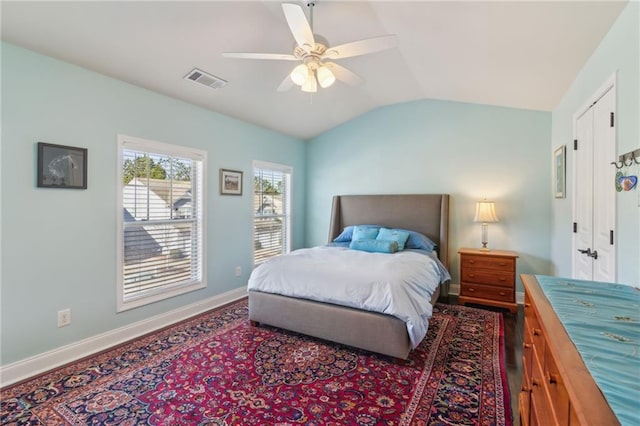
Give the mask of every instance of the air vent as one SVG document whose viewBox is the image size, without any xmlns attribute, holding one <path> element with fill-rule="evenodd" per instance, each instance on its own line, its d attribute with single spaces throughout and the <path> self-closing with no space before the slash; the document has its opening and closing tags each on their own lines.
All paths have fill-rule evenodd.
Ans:
<svg viewBox="0 0 640 426">
<path fill-rule="evenodd" d="M 198 83 L 209 87 L 213 89 L 219 89 L 224 87 L 227 83 L 227 81 L 208 73 L 196 68 L 195 68 L 185 76 L 184 79 L 193 81 Z"/>
</svg>

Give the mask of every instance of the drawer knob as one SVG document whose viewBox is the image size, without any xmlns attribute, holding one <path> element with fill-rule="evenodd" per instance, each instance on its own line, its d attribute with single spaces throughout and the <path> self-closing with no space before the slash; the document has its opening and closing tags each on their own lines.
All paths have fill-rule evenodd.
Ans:
<svg viewBox="0 0 640 426">
<path fill-rule="evenodd" d="M 470 291 L 468 292 L 475 292 L 475 290 L 476 289 L 472 288 L 467 289 Z"/>
<path fill-rule="evenodd" d="M 500 292 L 499 294 L 500 296 L 504 296 L 507 294 L 504 292 Z"/>
<path fill-rule="evenodd" d="M 532 385 L 535 386 L 540 386 L 540 382 L 538 380 L 534 379 L 532 379 Z"/>
<path fill-rule="evenodd" d="M 524 346 L 525 349 L 529 349 L 533 346 L 529 343 L 525 343 Z"/>
<path fill-rule="evenodd" d="M 499 264 L 500 266 L 504 266 L 507 264 L 504 262 L 500 262 Z"/>
<path fill-rule="evenodd" d="M 475 278 L 475 274 L 471 273 L 468 275 L 473 278 L 474 276 Z"/>
<path fill-rule="evenodd" d="M 473 260 L 469 260 L 468 263 L 474 264 L 476 262 Z"/>
<path fill-rule="evenodd" d="M 533 331 L 533 335 L 536 336 L 537 336 L 541 335 L 542 331 L 539 329 L 534 329 Z"/>
<path fill-rule="evenodd" d="M 523 385 L 522 384 L 521 390 L 525 392 L 528 392 L 530 390 L 527 386 Z"/>
<path fill-rule="evenodd" d="M 531 306 L 531 304 L 529 303 L 525 303 L 524 307 L 526 308 L 530 308 Z"/>
<path fill-rule="evenodd" d="M 549 383 L 552 384 L 557 384 L 558 382 L 558 377 L 557 375 L 553 373 L 549 373 Z"/>
<path fill-rule="evenodd" d="M 505 280 L 506 282 L 506 278 L 502 277 L 499 277 L 499 280 L 504 282 Z"/>
</svg>

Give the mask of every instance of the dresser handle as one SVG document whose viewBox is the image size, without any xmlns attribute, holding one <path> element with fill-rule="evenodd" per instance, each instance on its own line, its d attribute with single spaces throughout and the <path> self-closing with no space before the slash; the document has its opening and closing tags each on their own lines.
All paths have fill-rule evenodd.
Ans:
<svg viewBox="0 0 640 426">
<path fill-rule="evenodd" d="M 557 384 L 558 380 L 558 376 L 557 375 L 553 373 L 549 373 L 549 383 L 552 384 Z"/>
<path fill-rule="evenodd" d="M 531 390 L 526 386 L 523 384 L 521 387 L 521 391 L 527 392 Z"/>
<path fill-rule="evenodd" d="M 502 277 L 499 277 L 499 280 L 504 282 L 505 280 L 506 282 L 506 278 Z"/>
<path fill-rule="evenodd" d="M 531 306 L 531 304 L 529 303 L 525 303 L 525 308 L 530 308 Z"/>
<path fill-rule="evenodd" d="M 499 262 L 499 266 L 504 266 L 507 264 L 505 262 L 501 262 L 500 264 Z"/>
<path fill-rule="evenodd" d="M 533 331 L 533 335 L 536 336 L 542 335 L 541 334 L 541 330 L 539 329 L 534 329 Z"/>
<path fill-rule="evenodd" d="M 540 386 L 540 384 L 536 379 L 532 379 L 532 385 L 535 386 Z"/>
<path fill-rule="evenodd" d="M 524 346 L 525 349 L 529 349 L 533 346 L 529 343 L 525 343 Z"/>
<path fill-rule="evenodd" d="M 500 292 L 499 294 L 500 296 L 504 296 L 507 294 L 504 292 Z"/>
<path fill-rule="evenodd" d="M 475 274 L 471 273 L 468 275 L 473 278 L 475 277 Z"/>
<path fill-rule="evenodd" d="M 475 289 L 471 288 L 469 288 L 468 291 L 471 292 L 475 292 Z"/>
<path fill-rule="evenodd" d="M 468 263 L 473 264 L 476 262 L 473 260 L 468 260 Z"/>
</svg>

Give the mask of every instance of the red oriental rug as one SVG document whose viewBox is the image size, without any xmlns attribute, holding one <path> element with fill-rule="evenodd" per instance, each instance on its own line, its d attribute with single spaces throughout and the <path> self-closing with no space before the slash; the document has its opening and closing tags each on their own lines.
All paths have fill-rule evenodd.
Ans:
<svg viewBox="0 0 640 426">
<path fill-rule="evenodd" d="M 390 358 L 265 326 L 251 327 L 247 318 L 247 303 L 244 301 L 210 312 L 101 354 L 3 390 L 0 413 L 2 425 L 403 425 L 512 425 L 504 358 L 502 317 L 499 313 L 454 305 L 437 304 L 431 319 L 427 336 L 404 365 L 394 364 Z"/>
</svg>

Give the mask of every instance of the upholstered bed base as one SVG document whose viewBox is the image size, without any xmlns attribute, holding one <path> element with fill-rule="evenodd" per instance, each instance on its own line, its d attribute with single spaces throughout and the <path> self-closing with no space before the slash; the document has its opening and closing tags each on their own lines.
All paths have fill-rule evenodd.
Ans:
<svg viewBox="0 0 640 426">
<path fill-rule="evenodd" d="M 401 359 L 406 359 L 411 349 L 410 343 L 405 323 L 393 316 L 324 303 L 255 291 L 249 291 L 249 319 L 254 322 L 267 324 L 311 336 L 332 341 Z M 431 300 L 433 306 L 439 297 L 439 291 L 435 292 Z"/>
<path fill-rule="evenodd" d="M 405 323 L 393 316 L 336 305 L 254 291 L 249 291 L 249 319 L 253 322 L 262 323 L 402 359 L 406 359 L 411 349 L 410 342 Z M 357 195 L 335 196 L 333 200 L 329 237 L 330 242 L 347 226 L 361 224 L 375 224 L 391 228 L 403 228 L 419 232 L 427 236 L 438 245 L 438 256 L 443 264 L 448 268 L 448 224 L 449 198 L 448 194 L 396 194 L 392 195 Z M 439 286 L 431 301 L 432 306 L 440 296 L 448 296 L 448 281 Z"/>
</svg>

